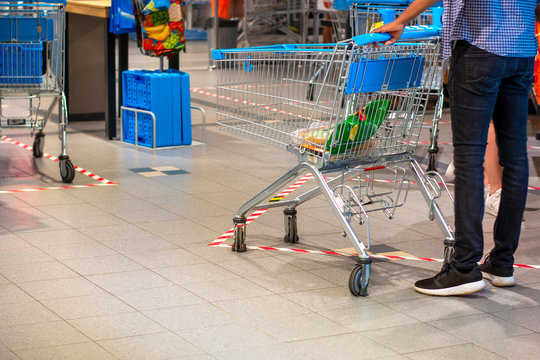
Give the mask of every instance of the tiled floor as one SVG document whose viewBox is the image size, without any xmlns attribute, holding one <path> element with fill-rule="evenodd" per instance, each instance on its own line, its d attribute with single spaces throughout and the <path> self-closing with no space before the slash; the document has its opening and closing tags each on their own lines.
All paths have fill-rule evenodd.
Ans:
<svg viewBox="0 0 540 360">
<path fill-rule="evenodd" d="M 203 145 L 155 151 L 103 139 L 103 123 L 72 123 L 68 134 L 69 152 L 74 164 L 119 185 L 87 186 L 103 183 L 77 172 L 72 188 L 54 189 L 60 185 L 57 164 L 47 159 L 33 160 L 29 151 L 0 141 L 0 359 L 7 359 L 236 359 L 536 359 L 540 350 L 540 269 L 516 268 L 517 286 L 505 290 L 488 286 L 480 293 L 463 297 L 437 298 L 420 295 L 411 288 L 414 281 L 437 272 L 441 263 L 405 260 L 374 260 L 368 297 L 356 298 L 349 293 L 348 278 L 356 259 L 346 256 L 262 250 L 234 253 L 227 248 L 207 246 L 232 227 L 232 217 L 242 204 L 297 162 L 294 157 L 282 151 L 219 132 L 213 125 L 215 97 L 192 93 L 192 104 L 205 107 L 208 116 L 207 141 Z M 437 225 L 427 219 L 428 208 L 414 185 L 403 208 L 399 208 L 393 221 L 377 213 L 370 221 L 373 250 L 436 258 L 442 257 L 442 235 Z M 330 250 L 351 248 L 323 198 L 317 198 L 298 208 L 299 243 L 293 247 L 314 250 Z M 539 228 L 540 190 L 530 190 L 521 243 L 516 258 L 520 264 L 540 265 Z M 247 245 L 289 247 L 283 240 L 283 214 L 276 208 L 263 214 L 247 227 Z M 181 58 L 181 68 L 191 73 L 191 87 L 212 86 L 216 73 L 206 69 L 207 51 L 205 43 L 193 43 Z M 540 187 L 540 142 L 530 136 L 531 187 Z M 55 124 L 48 124 L 45 151 L 56 156 L 59 151 Z M 132 46 L 130 68 L 157 67 L 157 60 L 142 58 Z M 21 130 L 6 130 L 3 134 L 31 146 L 29 133 Z M 451 156 L 451 146 L 442 144 L 439 167 L 444 170 Z M 494 218 L 488 215 L 485 220 L 486 251 L 489 247 Z M 441 142 L 449 142 L 450 132 L 447 113 L 441 131 Z M 439 203 L 452 224 L 452 204 L 445 198 Z M 194 113 L 193 137 L 200 139 L 200 118 Z M 172 173 L 161 176 L 144 176 L 139 169 Z M 418 158 L 425 158 L 426 145 L 418 149 Z M 359 236 L 365 240 L 365 227 L 357 228 Z M 298 192 L 313 186 L 309 180 Z M 39 191 L 12 190 L 47 188 Z"/>
</svg>

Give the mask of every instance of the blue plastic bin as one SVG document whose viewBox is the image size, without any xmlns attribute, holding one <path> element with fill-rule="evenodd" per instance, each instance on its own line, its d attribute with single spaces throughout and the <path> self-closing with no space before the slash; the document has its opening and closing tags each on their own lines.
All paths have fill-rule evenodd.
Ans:
<svg viewBox="0 0 540 360">
<path fill-rule="evenodd" d="M 123 92 L 124 106 L 152 112 L 156 119 L 156 127 L 155 132 L 156 136 L 155 147 L 186 145 L 190 145 L 192 141 L 191 132 L 191 122 L 189 84 L 189 74 L 174 70 L 168 70 L 164 72 L 141 70 L 131 70 L 123 72 Z M 151 114 L 139 113 L 138 118 L 137 134 L 138 146 L 153 147 L 153 124 Z M 123 141 L 135 144 L 135 110 L 123 110 Z"/>
<path fill-rule="evenodd" d="M 0 84 L 18 85 L 41 84 L 43 81 L 43 56 L 42 58 L 43 47 L 42 43 L 0 43 Z"/>
</svg>

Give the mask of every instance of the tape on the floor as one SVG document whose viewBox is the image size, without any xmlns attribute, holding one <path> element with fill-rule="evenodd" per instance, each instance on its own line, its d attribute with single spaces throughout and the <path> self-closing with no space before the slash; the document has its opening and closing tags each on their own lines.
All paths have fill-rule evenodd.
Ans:
<svg viewBox="0 0 540 360">
<path fill-rule="evenodd" d="M 53 187 L 33 188 L 18 189 L 10 190 L 0 190 L 0 194 L 16 193 L 33 192 L 51 190 L 58 190 L 65 189 L 80 188 L 97 187 L 110 186 L 114 186 L 119 184 L 113 183 L 105 184 L 99 183 L 101 184 L 91 184 L 75 185 L 57 186 Z"/>
<path fill-rule="evenodd" d="M 0 193 L 32 192 L 35 191 L 53 190 L 75 188 L 93 187 L 100 186 L 113 186 L 118 184 L 93 173 L 78 166 L 74 165 L 74 169 L 80 173 L 97 181 L 101 183 L 99 184 L 73 185 L 50 187 L 36 188 L 20 189 L 0 191 Z M 2 136 L 1 139 L 6 142 L 17 146 L 32 152 L 33 148 L 16 140 L 10 138 L 6 136 Z M 56 157 L 45 152 L 43 152 L 43 157 L 52 161 L 59 162 L 60 160 Z"/>
<path fill-rule="evenodd" d="M 350 257 L 351 256 L 358 256 L 358 253 L 345 253 L 328 250 L 309 250 L 297 248 L 284 248 L 274 247 L 254 246 L 246 245 L 247 249 L 254 250 L 258 250 L 275 251 L 297 253 L 301 253 L 325 255 L 334 255 Z M 422 261 L 442 263 L 445 260 L 437 258 L 418 257 L 412 256 L 402 256 L 383 254 L 370 254 L 370 258 L 374 259 L 395 260 L 401 260 Z M 519 268 L 540 269 L 540 265 L 514 264 L 514 267 Z M 232 245 L 220 243 L 213 245 L 219 247 L 232 247 Z"/>
<path fill-rule="evenodd" d="M 291 248 L 271 247 L 246 245 L 247 249 L 255 250 L 276 251 L 297 253 L 320 254 L 326 255 L 351 256 L 358 256 L 358 254 L 354 252 L 343 252 L 332 250 L 311 250 L 296 248 Z M 370 254 L 370 257 L 375 259 L 396 260 L 405 260 L 418 261 L 437 262 L 442 263 L 443 259 L 423 257 L 383 254 Z M 310 173 L 268 201 L 269 203 L 281 200 L 286 196 L 298 188 L 314 176 Z M 232 247 L 232 245 L 223 243 L 234 235 L 234 228 L 232 228 L 226 232 L 207 246 L 224 247 Z M 255 211 L 246 219 L 246 225 L 252 222 L 270 209 L 266 208 Z M 540 269 L 540 265 L 513 264 L 515 268 L 523 268 Z M 393 182 L 389 180 L 380 180 L 384 182 Z"/>
<path fill-rule="evenodd" d="M 306 174 L 306 175 L 290 186 L 268 201 L 270 203 L 278 201 L 282 199 L 297 189 L 306 182 L 314 176 L 310 173 Z M 221 244 L 229 238 L 234 235 L 234 228 L 232 228 L 219 237 L 211 243 L 210 242 L 209 246 L 216 246 Z M 254 212 L 246 218 L 246 225 L 252 222 L 267 211 L 268 208 L 264 209 L 261 209 Z"/>
</svg>

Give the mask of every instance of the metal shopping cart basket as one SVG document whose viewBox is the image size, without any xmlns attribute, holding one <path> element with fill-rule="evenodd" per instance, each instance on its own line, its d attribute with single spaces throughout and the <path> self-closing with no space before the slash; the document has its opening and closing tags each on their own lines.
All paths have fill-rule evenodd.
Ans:
<svg viewBox="0 0 540 360">
<path fill-rule="evenodd" d="M 62 182 L 71 183 L 75 175 L 74 167 L 67 154 L 66 130 L 67 124 L 67 109 L 64 91 L 64 60 L 65 0 L 34 2 L 12 1 L 0 2 L 0 131 L 4 128 L 29 128 L 34 138 L 32 149 L 36 159 L 43 156 L 44 135 L 43 130 L 55 107 L 58 106 L 58 129 L 61 146 L 61 152 L 58 158 Z M 41 106 L 48 107 L 44 113 L 40 112 Z"/>
<path fill-rule="evenodd" d="M 285 149 L 298 157 L 298 164 L 242 206 L 234 218 L 234 242 L 231 250 L 241 252 L 246 250 L 246 214 L 251 211 L 284 206 L 286 242 L 298 242 L 296 208 L 319 194 L 323 194 L 358 254 L 358 262 L 350 276 L 350 290 L 355 296 L 367 294 L 371 260 L 367 252 L 369 248 L 369 212 L 382 211 L 391 219 L 397 207 L 404 205 L 409 188 L 408 172 L 417 183 L 428 205 L 430 218 L 437 220 L 445 238 L 445 260 L 450 259 L 454 236 L 437 203 L 442 191 L 439 185 L 442 180 L 436 173 L 424 173 L 412 156 L 418 141 L 432 84 L 438 68 L 439 43 L 429 40 L 430 35 L 438 35 L 439 30 L 433 27 L 424 27 L 419 31 L 405 31 L 403 38 L 422 36 L 424 40 L 388 46 L 374 47 L 368 43 L 390 39 L 388 34 L 367 34 L 333 45 L 283 45 L 243 49 L 217 50 L 212 53 L 218 69 L 217 125 L 234 134 Z M 304 172 L 311 172 L 318 186 L 293 199 L 266 203 L 285 184 L 293 180 Z M 375 176 L 384 172 L 392 176 L 393 189 L 377 190 Z M 354 222 L 366 225 L 367 239 L 364 244 L 352 228 Z"/>
<path fill-rule="evenodd" d="M 412 1 L 410 0 L 377 0 L 373 1 L 357 0 L 346 0 L 342 6 L 346 6 L 349 10 L 351 29 L 353 36 L 369 33 L 373 29 L 393 21 L 399 17 Z M 428 158 L 427 171 L 436 171 L 439 150 L 438 145 L 439 123 L 441 119 L 444 100 L 443 87 L 444 77 L 447 67 L 447 61 L 441 61 L 439 64 L 439 71 L 433 82 L 431 89 L 432 96 L 437 98 L 434 108 L 431 123 L 428 127 L 430 128 L 430 144 L 428 150 Z M 442 27 L 442 20 L 443 8 L 441 3 L 437 3 L 411 21 L 410 25 L 413 26 L 433 25 L 437 27 Z M 431 41 L 440 41 L 440 37 L 433 37 Z"/>
</svg>

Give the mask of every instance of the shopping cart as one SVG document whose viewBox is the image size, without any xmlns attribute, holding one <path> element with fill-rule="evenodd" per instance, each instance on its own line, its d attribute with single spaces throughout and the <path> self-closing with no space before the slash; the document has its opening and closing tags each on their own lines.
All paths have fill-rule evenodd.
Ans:
<svg viewBox="0 0 540 360">
<path fill-rule="evenodd" d="M 353 36 L 368 33 L 375 28 L 391 22 L 399 17 L 410 4 L 413 0 L 377 0 L 373 1 L 357 0 L 340 0 L 335 5 L 347 8 L 349 12 L 350 18 L 351 29 Z M 447 68 L 447 61 L 441 61 L 439 65 L 440 70 L 431 88 L 432 94 L 436 99 L 430 126 L 430 144 L 428 150 L 428 158 L 427 171 L 436 171 L 439 149 L 438 145 L 439 125 L 442 115 L 442 110 L 444 102 L 443 86 L 445 73 Z M 438 3 L 433 6 L 412 20 L 410 24 L 412 26 L 433 25 L 437 27 L 442 27 L 442 20 L 443 8 L 441 3 Z M 431 41 L 440 41 L 440 37 L 433 37 Z"/>
<path fill-rule="evenodd" d="M 66 101 L 64 93 L 64 60 L 65 0 L 50 0 L 48 1 L 28 2 L 16 1 L 0 3 L 0 133 L 3 128 L 28 128 L 34 137 L 32 149 L 34 157 L 38 158 L 43 156 L 44 137 L 43 130 L 55 107 L 58 106 L 58 132 L 62 150 L 58 158 L 61 178 L 64 183 L 71 183 L 75 175 L 74 167 L 67 153 L 66 127 L 68 122 Z M 44 114 L 40 110 L 43 102 L 47 108 Z"/>
<path fill-rule="evenodd" d="M 246 214 L 251 211 L 285 206 L 285 242 L 293 243 L 299 240 L 296 221 L 297 207 L 322 193 L 336 216 L 343 230 L 358 254 L 358 263 L 352 271 L 349 283 L 353 295 L 366 295 L 372 261 L 367 252 L 370 246 L 369 212 L 382 211 L 390 218 L 394 217 L 396 208 L 403 206 L 410 186 L 409 173 L 418 185 L 429 207 L 429 217 L 436 220 L 445 238 L 445 262 L 450 259 L 454 236 L 437 203 L 444 183 L 437 173 L 425 173 L 412 157 L 418 141 L 433 81 L 439 70 L 438 65 L 439 43 L 430 40 L 430 36 L 438 36 L 440 30 L 430 25 L 413 31 L 406 31 L 402 38 L 421 37 L 426 39 L 389 46 L 374 47 L 368 43 L 390 39 L 388 34 L 367 34 L 333 45 L 282 45 L 244 49 L 217 50 L 212 54 L 218 68 L 217 125 L 228 132 L 287 150 L 298 157 L 298 164 L 242 206 L 234 218 L 234 242 L 231 250 L 241 252 L 246 250 Z M 318 185 L 293 199 L 267 203 L 263 201 L 276 194 L 278 190 L 304 172 L 311 172 Z M 366 225 L 366 242 L 362 242 L 353 229 L 355 223 Z M 392 188 L 377 188 L 377 178 L 391 176 Z"/>
</svg>

